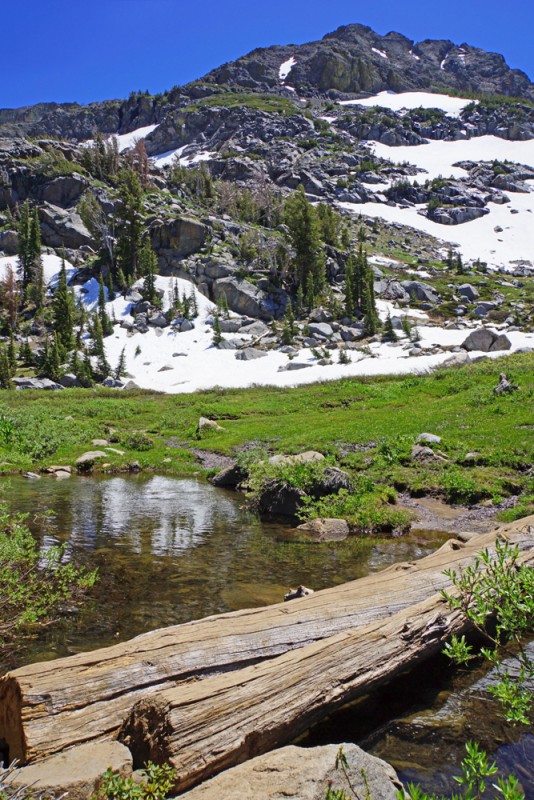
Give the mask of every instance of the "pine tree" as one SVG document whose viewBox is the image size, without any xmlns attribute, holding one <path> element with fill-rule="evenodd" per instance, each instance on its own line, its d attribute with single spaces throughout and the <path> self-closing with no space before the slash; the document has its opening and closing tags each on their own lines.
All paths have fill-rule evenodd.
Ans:
<svg viewBox="0 0 534 800">
<path fill-rule="evenodd" d="M 0 387 L 4 389 L 8 389 L 12 388 L 11 380 L 12 376 L 10 368 L 8 354 L 5 346 L 3 344 L 0 348 Z"/>
<path fill-rule="evenodd" d="M 117 213 L 118 240 L 117 245 L 117 261 L 119 266 L 123 271 L 127 279 L 135 279 L 138 268 L 138 258 L 141 241 L 143 204 L 143 191 L 139 177 L 136 172 L 130 169 L 123 169 L 119 175 L 119 201 Z"/>
<path fill-rule="evenodd" d="M 214 345 L 218 346 L 223 339 L 221 328 L 220 321 L 218 314 L 215 316 L 213 329 L 214 331 L 212 340 Z"/>
<path fill-rule="evenodd" d="M 19 357 L 22 362 L 25 366 L 29 366 L 33 365 L 34 360 L 33 355 L 31 348 L 29 344 L 28 338 L 21 344 L 19 353 Z"/>
<path fill-rule="evenodd" d="M 96 373 L 101 380 L 111 374 L 111 370 L 105 354 L 105 350 L 103 338 L 103 333 L 102 326 L 99 314 L 95 313 L 92 322 L 93 353 L 97 358 L 97 364 Z M 94 372 L 92 369 L 92 375 Z"/>
<path fill-rule="evenodd" d="M 41 254 L 41 241 L 40 226 L 37 209 L 35 206 L 30 223 L 30 231 L 28 253 L 31 260 L 31 279 L 34 289 L 34 293 L 36 308 L 40 311 L 44 304 L 44 279 L 43 266 Z"/>
<path fill-rule="evenodd" d="M 464 274 L 464 268 L 462 258 L 460 253 L 458 253 L 456 259 L 456 272 L 459 276 L 460 275 Z"/>
<path fill-rule="evenodd" d="M 199 313 L 198 305 L 195 290 L 192 286 L 189 298 L 190 302 L 191 312 L 193 318 L 197 317 Z"/>
<path fill-rule="evenodd" d="M 144 276 L 143 287 L 143 294 L 145 299 L 153 305 L 157 304 L 159 299 L 156 290 L 156 282 L 155 278 L 157 271 L 157 257 L 151 246 L 148 236 L 143 243 L 139 255 L 139 273 Z"/>
<path fill-rule="evenodd" d="M 309 306 L 313 306 L 316 297 L 321 291 L 325 282 L 325 271 L 324 254 L 320 236 L 320 227 L 316 211 L 306 197 L 304 188 L 301 184 L 298 189 L 292 193 L 286 201 L 284 209 L 284 221 L 288 228 L 291 243 L 295 252 L 294 265 L 296 285 L 302 287 L 303 294 L 307 299 Z"/>
<path fill-rule="evenodd" d="M 345 297 L 344 302 L 346 317 L 353 317 L 356 305 L 355 301 L 354 292 L 355 264 L 355 259 L 353 254 L 351 253 L 347 260 L 345 268 Z"/>
<path fill-rule="evenodd" d="M 127 371 L 126 369 L 126 365 L 125 348 L 123 348 L 120 354 L 116 369 L 115 370 L 114 377 L 116 380 L 120 380 L 120 378 L 125 376 Z"/>
<path fill-rule="evenodd" d="M 11 373 L 14 374 L 16 369 L 17 359 L 17 351 L 14 337 L 11 331 L 9 343 L 7 349 L 8 360 Z"/>
<path fill-rule="evenodd" d="M 103 336 L 107 336 L 111 334 L 113 330 L 113 328 L 106 310 L 106 290 L 104 284 L 102 272 L 99 276 L 98 313 L 102 329 Z"/>
<path fill-rule="evenodd" d="M 29 202 L 27 199 L 20 208 L 19 221 L 17 228 L 18 238 L 18 268 L 20 280 L 24 294 L 32 278 L 32 254 L 30 245 L 31 239 L 31 219 Z"/>
<path fill-rule="evenodd" d="M 397 341 L 398 338 L 395 329 L 394 329 L 390 311 L 388 309 L 388 313 L 384 325 L 384 336 L 390 341 Z"/>
<path fill-rule="evenodd" d="M 54 296 L 53 306 L 54 322 L 54 326 L 60 346 L 65 353 L 71 350 L 74 344 L 73 337 L 73 308 L 72 297 L 68 289 L 65 259 L 62 258 L 57 287 Z"/>
<path fill-rule="evenodd" d="M 217 298 L 217 306 L 220 316 L 224 319 L 228 319 L 229 315 L 229 311 L 227 299 L 225 291 Z"/>
<path fill-rule="evenodd" d="M 83 384 L 83 385 L 88 387 L 92 385 L 94 381 L 94 376 L 91 362 L 90 357 L 88 351 L 84 347 L 84 357 L 81 365 L 80 374 L 77 376 Z"/>
<path fill-rule="evenodd" d="M 112 302 L 115 298 L 115 295 L 113 287 L 113 282 L 111 270 L 110 270 L 108 274 L 107 283 L 108 300 Z"/>
<path fill-rule="evenodd" d="M 61 363 L 62 357 L 60 340 L 57 333 L 54 333 L 50 344 L 48 335 L 45 340 L 43 359 L 41 363 L 41 371 L 44 376 L 55 381 L 59 379 L 61 372 Z"/>
<path fill-rule="evenodd" d="M 353 276 L 352 287 L 353 299 L 356 307 L 365 313 L 365 303 L 369 269 L 366 252 L 364 251 L 362 242 L 360 241 L 358 251 L 353 263 Z"/>
<path fill-rule="evenodd" d="M 0 302 L 7 315 L 7 320 L 10 328 L 13 332 L 17 330 L 20 295 L 15 274 L 10 264 L 6 265 L 4 278 L 0 282 Z"/>
<path fill-rule="evenodd" d="M 302 286 L 299 285 L 296 295 L 295 302 L 296 313 L 299 318 L 304 310 L 304 302 L 303 291 Z"/>
<path fill-rule="evenodd" d="M 295 318 L 291 302 L 288 302 L 286 309 L 286 313 L 285 316 L 287 320 L 289 328 L 290 333 L 292 337 L 295 336 L 296 331 L 295 328 Z"/>
</svg>

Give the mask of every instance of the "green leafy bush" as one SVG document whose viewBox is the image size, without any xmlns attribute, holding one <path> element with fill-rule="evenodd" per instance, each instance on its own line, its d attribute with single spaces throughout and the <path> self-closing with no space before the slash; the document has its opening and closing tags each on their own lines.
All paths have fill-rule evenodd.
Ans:
<svg viewBox="0 0 534 800">
<path fill-rule="evenodd" d="M 5 506 L 0 506 L 0 598 L 0 651 L 15 641 L 16 637 L 37 625 L 50 622 L 59 617 L 63 603 L 80 600 L 84 593 L 95 584 L 96 571 L 90 572 L 64 561 L 65 551 L 63 547 L 53 547 L 42 551 L 25 523 L 26 515 L 9 513 Z"/>
<path fill-rule="evenodd" d="M 135 450 L 141 452 L 148 451 L 153 447 L 154 443 L 153 439 L 152 439 L 142 432 L 133 432 L 121 438 L 121 444 L 129 450 Z"/>
<path fill-rule="evenodd" d="M 100 779 L 100 788 L 92 800 L 163 800 L 172 790 L 177 772 L 169 764 L 157 765 L 149 761 L 144 769 L 145 777 L 141 782 L 137 782 L 130 776 L 122 776 L 114 773 L 110 767 Z"/>
</svg>

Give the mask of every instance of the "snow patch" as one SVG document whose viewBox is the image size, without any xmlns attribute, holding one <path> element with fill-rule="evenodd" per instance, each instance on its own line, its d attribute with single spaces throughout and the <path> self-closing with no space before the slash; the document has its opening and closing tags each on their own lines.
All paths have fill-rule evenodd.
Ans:
<svg viewBox="0 0 534 800">
<path fill-rule="evenodd" d="M 279 70 L 279 78 L 282 82 L 286 80 L 290 72 L 297 62 L 295 57 L 291 57 L 280 65 Z"/>
<path fill-rule="evenodd" d="M 151 159 L 153 164 L 158 168 L 162 168 L 171 165 L 178 159 L 180 165 L 188 167 L 203 161 L 209 160 L 218 155 L 212 151 L 200 151 L 194 154 L 183 156 L 182 155 L 191 145 L 185 145 L 174 150 L 168 151 L 160 155 L 157 155 Z"/>
<path fill-rule="evenodd" d="M 361 105 L 367 107 L 384 107 L 394 111 L 409 110 L 420 108 L 438 108 L 450 116 L 459 117 L 462 110 L 473 100 L 465 98 L 451 97 L 447 95 L 436 94 L 425 92 L 408 92 L 396 94 L 390 91 L 384 91 L 374 96 L 358 100 L 340 101 L 340 105 Z"/>
<path fill-rule="evenodd" d="M 117 135 L 115 136 L 117 137 L 119 153 L 135 145 L 137 141 L 144 139 L 158 127 L 158 123 L 153 125 L 145 126 L 125 134 Z"/>
<path fill-rule="evenodd" d="M 54 287 L 57 282 L 59 272 L 61 268 L 62 260 L 60 257 L 54 254 L 48 254 L 44 253 L 41 256 L 43 267 L 43 273 L 45 285 L 49 287 Z M 0 280 L 4 280 L 7 275 L 7 269 L 10 265 L 16 277 L 19 267 L 18 256 L 0 257 Z M 69 261 L 65 261 L 68 282 L 76 272 L 76 270 Z"/>
<path fill-rule="evenodd" d="M 385 59 L 389 59 L 388 58 L 387 54 L 383 51 L 379 49 L 373 47 L 371 51 L 377 54 L 381 57 Z"/>
</svg>

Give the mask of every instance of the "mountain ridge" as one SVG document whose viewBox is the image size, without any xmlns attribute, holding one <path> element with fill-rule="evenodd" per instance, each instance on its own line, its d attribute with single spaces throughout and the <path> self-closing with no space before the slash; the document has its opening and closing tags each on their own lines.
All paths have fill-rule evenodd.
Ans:
<svg viewBox="0 0 534 800">
<path fill-rule="evenodd" d="M 108 99 L 87 104 L 67 103 L 44 103 L 12 109 L 0 109 L 0 136 L 56 136 L 81 141 L 98 131 L 104 134 L 125 133 L 147 125 L 160 123 L 167 113 L 192 99 L 201 98 L 211 91 L 235 90 L 272 93 L 289 97 L 297 92 L 303 98 L 333 98 L 375 94 L 384 91 L 463 92 L 468 96 L 478 93 L 511 96 L 534 102 L 534 85 L 523 71 L 510 68 L 501 54 L 488 52 L 465 43 L 457 45 L 450 41 L 426 39 L 417 43 L 393 30 L 382 36 L 366 26 L 355 23 L 339 27 L 319 40 L 302 44 L 275 45 L 255 49 L 235 60 L 221 65 L 197 80 L 160 94 L 133 93 L 126 99 Z M 281 77 L 280 66 L 291 59 L 295 61 L 286 78 Z"/>
</svg>

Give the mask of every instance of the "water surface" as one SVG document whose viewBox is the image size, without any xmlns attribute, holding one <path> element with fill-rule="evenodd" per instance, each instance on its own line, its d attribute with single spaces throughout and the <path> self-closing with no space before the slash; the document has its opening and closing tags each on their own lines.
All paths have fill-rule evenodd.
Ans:
<svg viewBox="0 0 534 800">
<path fill-rule="evenodd" d="M 352 539 L 332 544 L 301 543 L 289 526 L 262 521 L 245 509 L 243 495 L 218 489 L 201 480 L 139 475 L 107 478 L 79 477 L 63 480 L 44 476 L 39 482 L 16 478 L 0 483 L 0 496 L 14 509 L 28 513 L 28 523 L 44 547 L 58 543 L 66 545 L 66 557 L 76 563 L 98 568 L 100 577 L 93 596 L 80 611 L 35 640 L 21 656 L 24 661 L 41 660 L 108 645 L 149 630 L 223 612 L 280 602 L 288 588 L 302 584 L 316 590 L 361 577 L 396 561 L 421 557 L 443 542 L 448 534 L 420 532 L 399 539 L 383 540 Z M 48 510 L 52 515 L 45 521 L 42 516 Z"/>
</svg>

